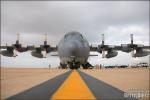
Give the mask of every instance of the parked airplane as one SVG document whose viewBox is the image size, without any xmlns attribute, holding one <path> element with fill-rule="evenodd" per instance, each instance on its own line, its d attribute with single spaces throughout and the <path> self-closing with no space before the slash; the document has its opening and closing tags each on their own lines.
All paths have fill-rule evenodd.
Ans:
<svg viewBox="0 0 150 100">
<path fill-rule="evenodd" d="M 60 41 L 57 47 L 51 47 L 51 46 L 47 44 L 47 35 L 46 37 L 43 45 L 40 45 L 40 47 L 31 46 L 23 47 L 22 46 L 19 42 L 19 36 L 18 34 L 18 38 L 15 44 L 12 44 L 12 46 L 0 46 L 1 49 L 5 49 L 7 50 L 2 50 L 1 53 L 4 56 L 12 57 L 16 57 L 17 56 L 16 51 L 20 52 L 24 52 L 30 50 L 32 50 L 31 55 L 35 57 L 42 58 L 46 58 L 47 53 L 58 51 L 58 55 L 60 59 L 60 64 L 61 68 L 65 68 L 69 67 L 71 69 L 76 69 L 80 67 L 81 64 L 84 69 L 90 68 L 94 67 L 87 61 L 89 56 L 90 56 L 90 51 L 95 51 L 101 53 L 103 58 L 110 58 L 114 57 L 118 55 L 118 50 L 129 53 L 130 52 L 132 52 L 132 57 L 141 57 L 146 56 L 150 54 L 150 46 L 146 46 L 139 44 L 134 44 L 133 41 L 133 34 L 131 34 L 131 43 L 127 44 L 121 44 L 121 46 L 117 46 L 107 45 L 104 44 L 104 34 L 102 34 L 103 39 L 102 40 L 102 44 L 97 46 L 97 47 L 90 46 L 88 42 L 84 36 L 78 32 L 68 32 Z M 107 52 L 106 54 L 104 53 Z M 135 51 L 137 52 L 134 52 Z"/>
</svg>

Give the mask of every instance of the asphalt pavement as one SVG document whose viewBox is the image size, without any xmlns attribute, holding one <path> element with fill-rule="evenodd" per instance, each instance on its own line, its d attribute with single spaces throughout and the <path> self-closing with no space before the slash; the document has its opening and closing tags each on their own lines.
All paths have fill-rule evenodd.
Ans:
<svg viewBox="0 0 150 100">
<path fill-rule="evenodd" d="M 138 100 L 134 98 L 126 98 L 124 95 L 125 92 L 122 91 L 106 83 L 91 76 L 87 74 L 82 72 L 79 70 L 79 73 L 80 75 L 83 79 L 87 85 L 94 95 L 95 95 L 96 99 L 101 100 Z"/>
<path fill-rule="evenodd" d="M 61 98 L 61 96 L 64 98 L 68 99 L 68 97 L 74 98 L 75 97 L 81 97 L 85 99 L 96 100 L 94 99 L 101 100 L 137 100 L 134 98 L 125 97 L 124 94 L 125 92 L 118 89 L 106 83 L 91 76 L 79 70 L 77 71 L 69 71 L 45 82 L 31 88 L 20 93 L 10 97 L 5 100 L 49 100 L 52 98 L 50 97 L 57 98 Z M 77 94 L 79 95 L 74 95 Z M 77 93 L 78 92 L 80 93 Z M 91 98 L 88 98 L 89 97 Z"/>
<path fill-rule="evenodd" d="M 25 90 L 25 91 L 10 97 L 5 100 L 49 100 L 49 99 L 55 92 L 64 81 L 69 75 L 71 72 L 70 70 L 69 72 L 67 72 L 61 75 L 57 76 L 56 77 L 45 82 L 38 85 L 27 90 Z"/>
</svg>

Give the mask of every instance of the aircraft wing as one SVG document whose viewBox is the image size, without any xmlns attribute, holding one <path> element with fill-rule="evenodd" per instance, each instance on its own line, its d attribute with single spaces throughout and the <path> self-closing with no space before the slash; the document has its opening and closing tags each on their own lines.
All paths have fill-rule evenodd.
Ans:
<svg viewBox="0 0 150 100">
<path fill-rule="evenodd" d="M 96 46 L 92 46 L 91 44 L 90 49 L 90 51 L 97 51 L 98 47 Z"/>
<path fill-rule="evenodd" d="M 0 46 L 0 49 L 7 49 L 7 46 Z"/>
<path fill-rule="evenodd" d="M 40 58 L 45 58 L 47 54 L 48 53 L 57 51 L 57 46 L 55 47 L 53 47 L 47 44 L 47 34 L 45 38 L 44 44 L 39 46 L 40 47 L 33 46 L 35 45 L 23 47 L 19 42 L 19 35 L 18 38 L 16 41 L 16 43 L 11 45 L 12 46 L 6 46 L 8 45 L 4 46 L 0 46 L 0 49 L 4 49 L 6 50 L 2 50 L 0 53 L 1 54 L 4 56 L 12 57 L 16 57 L 17 56 L 17 52 L 25 52 L 31 50 L 32 51 L 31 54 L 32 56 Z"/>
<path fill-rule="evenodd" d="M 12 57 L 16 57 L 17 56 L 17 52 L 23 52 L 27 51 L 27 47 L 23 47 L 19 44 L 13 44 L 10 46 L 5 45 L 7 46 L 0 46 L 0 49 L 4 49 L 5 50 L 1 50 L 0 53 L 1 54 L 4 56 Z"/>
<path fill-rule="evenodd" d="M 57 45 L 56 47 L 52 47 L 49 45 L 42 45 L 39 47 L 30 47 L 29 50 L 32 50 L 31 55 L 35 57 L 42 58 L 46 58 L 47 53 L 54 52 L 58 51 L 57 50 Z"/>
<path fill-rule="evenodd" d="M 132 57 L 141 57 L 146 56 L 150 54 L 150 46 L 146 46 L 142 45 L 144 46 L 138 45 L 134 45 L 136 44 L 132 45 L 131 44 L 127 46 L 120 45 L 122 46 L 118 46 L 106 45 L 99 45 L 96 47 L 90 47 L 90 50 L 93 51 L 97 52 L 103 55 L 101 56 L 104 58 L 109 58 L 116 57 L 118 55 L 118 51 L 126 52 L 127 53 L 131 53 Z"/>
<path fill-rule="evenodd" d="M 4 56 L 12 57 L 16 57 L 17 56 L 17 52 L 21 52 L 32 51 L 31 54 L 32 56 L 40 58 L 46 58 L 47 53 L 54 52 L 58 51 L 57 50 L 57 45 L 56 47 L 52 47 L 49 45 L 41 45 L 38 47 L 33 46 L 29 46 L 25 47 L 21 46 L 21 44 L 14 44 L 11 46 L 0 46 L 0 49 L 4 49 L 6 50 L 2 50 L 0 53 L 1 54 Z"/>
<path fill-rule="evenodd" d="M 142 46 L 144 47 L 140 47 L 143 49 L 150 49 L 150 46 Z"/>
<path fill-rule="evenodd" d="M 121 44 L 120 46 L 112 45 L 105 45 L 104 42 L 104 34 L 102 34 L 102 41 L 101 45 L 93 46 L 91 44 L 90 49 L 91 51 L 95 51 L 101 53 L 103 58 L 110 58 L 114 57 L 118 55 L 118 52 L 117 51 L 127 52 L 127 53 L 131 52 L 132 57 L 141 57 L 146 56 L 150 54 L 150 46 L 145 46 L 142 44 L 134 44 L 133 41 L 133 34 L 131 34 L 131 43 L 127 44 Z"/>
<path fill-rule="evenodd" d="M 91 44 L 90 49 L 90 51 L 95 51 L 101 53 L 103 58 L 110 58 L 114 57 L 118 55 L 117 51 L 121 50 L 119 51 L 127 52 L 127 53 L 131 52 L 133 58 L 134 57 L 141 57 L 149 55 L 150 53 L 150 46 L 146 46 L 139 44 L 134 44 L 133 41 L 133 34 L 131 34 L 131 43 L 127 44 L 121 44 L 120 46 L 112 45 L 105 45 L 104 42 L 104 34 L 102 35 L 103 37 L 102 43 L 101 45 L 93 46 Z M 4 49 L 6 50 L 2 50 L 0 53 L 1 54 L 5 56 L 11 57 L 15 57 L 17 56 L 17 52 L 23 52 L 31 50 L 32 51 L 31 54 L 32 56 L 40 58 L 46 58 L 47 53 L 54 52 L 58 51 L 57 50 L 57 46 L 55 47 L 53 47 L 47 44 L 47 34 L 43 45 L 38 46 L 40 47 L 33 46 L 35 45 L 32 46 L 28 46 L 24 47 L 19 43 L 19 39 L 17 39 L 15 44 L 13 44 L 10 46 L 0 46 L 0 49 Z M 96 55 L 89 55 L 92 56 L 98 56 Z M 147 50 L 145 50 L 146 48 Z M 147 51 L 148 49 L 149 51 Z M 56 54 L 55 56 L 57 56 Z"/>
</svg>

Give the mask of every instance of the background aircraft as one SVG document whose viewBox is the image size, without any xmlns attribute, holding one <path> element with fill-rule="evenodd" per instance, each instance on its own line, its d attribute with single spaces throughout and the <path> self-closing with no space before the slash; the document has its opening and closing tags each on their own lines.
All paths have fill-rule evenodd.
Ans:
<svg viewBox="0 0 150 100">
<path fill-rule="evenodd" d="M 121 44 L 121 46 L 109 45 L 105 45 L 104 38 L 104 34 L 102 34 L 102 43 L 96 47 L 90 46 L 88 42 L 84 36 L 78 32 L 68 32 L 68 33 L 64 35 L 64 36 L 60 41 L 57 47 L 51 47 L 51 46 L 47 44 L 47 35 L 45 35 L 45 39 L 44 44 L 39 46 L 40 47 L 31 46 L 23 47 L 19 42 L 19 34 L 17 35 L 17 39 L 15 44 L 12 44 L 12 46 L 2 46 L 0 47 L 1 49 L 5 49 L 7 50 L 2 50 L 1 53 L 4 56 L 12 57 L 16 57 L 17 56 L 17 52 L 24 52 L 30 50 L 32 50 L 31 55 L 35 57 L 42 58 L 46 58 L 47 53 L 58 51 L 58 55 L 60 59 L 60 64 L 61 68 L 66 68 L 68 67 L 72 69 L 76 69 L 80 67 L 82 64 L 83 69 L 92 68 L 92 65 L 88 62 L 87 61 L 88 57 L 93 55 L 90 55 L 90 51 L 95 51 L 101 53 L 103 58 L 110 58 L 114 57 L 118 55 L 118 50 L 129 53 L 130 51 L 132 55 L 132 57 L 141 57 L 146 56 L 150 54 L 150 51 L 147 50 L 150 49 L 150 46 L 145 46 L 141 44 L 134 44 L 133 41 L 133 34 L 131 34 L 131 43 L 127 44 Z"/>
</svg>

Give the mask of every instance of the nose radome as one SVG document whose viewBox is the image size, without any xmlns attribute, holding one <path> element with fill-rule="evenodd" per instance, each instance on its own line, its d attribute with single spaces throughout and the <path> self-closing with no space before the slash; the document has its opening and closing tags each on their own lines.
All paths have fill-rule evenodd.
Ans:
<svg viewBox="0 0 150 100">
<path fill-rule="evenodd" d="M 69 51 L 71 54 L 72 55 L 76 55 L 79 49 L 79 45 L 81 44 L 77 44 L 79 43 L 72 41 L 74 42 L 71 42 L 68 46 Z"/>
</svg>

